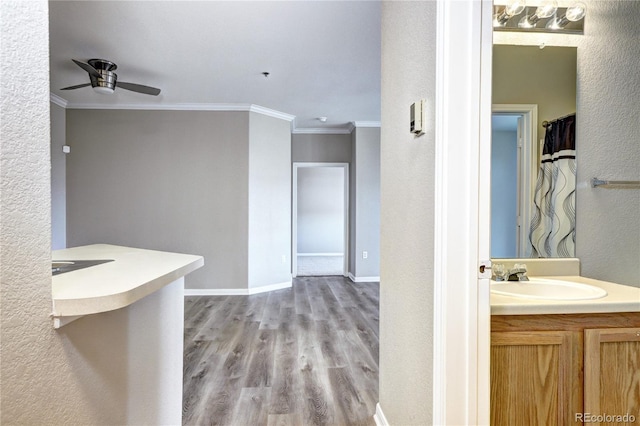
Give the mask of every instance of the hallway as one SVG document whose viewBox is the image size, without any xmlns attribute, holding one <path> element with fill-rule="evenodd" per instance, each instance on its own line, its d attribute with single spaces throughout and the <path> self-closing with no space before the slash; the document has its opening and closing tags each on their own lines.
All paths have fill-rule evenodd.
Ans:
<svg viewBox="0 0 640 426">
<path fill-rule="evenodd" d="M 344 277 L 303 277 L 294 279 L 293 288 L 248 296 L 190 296 L 185 298 L 185 323 L 183 425 L 375 425 L 372 418 L 378 398 L 378 347 L 379 283 L 354 283 Z"/>
</svg>

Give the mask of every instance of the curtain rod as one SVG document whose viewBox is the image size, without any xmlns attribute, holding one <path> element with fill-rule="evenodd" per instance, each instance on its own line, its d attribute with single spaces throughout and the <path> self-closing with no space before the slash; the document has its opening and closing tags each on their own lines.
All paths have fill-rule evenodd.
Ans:
<svg viewBox="0 0 640 426">
<path fill-rule="evenodd" d="M 542 126 L 545 128 L 554 123 L 558 121 L 558 120 L 562 120 L 571 116 L 576 115 L 575 111 L 574 113 L 569 114 L 562 117 L 557 118 L 550 121 L 546 121 L 546 120 L 542 122 Z"/>
</svg>

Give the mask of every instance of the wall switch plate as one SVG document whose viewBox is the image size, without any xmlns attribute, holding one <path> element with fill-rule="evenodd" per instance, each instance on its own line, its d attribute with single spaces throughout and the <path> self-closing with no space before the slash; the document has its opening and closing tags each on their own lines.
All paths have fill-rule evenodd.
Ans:
<svg viewBox="0 0 640 426">
<path fill-rule="evenodd" d="M 411 105 L 410 110 L 410 131 L 416 135 L 420 135 L 424 133 L 425 121 L 425 107 L 426 101 L 423 99 Z"/>
<path fill-rule="evenodd" d="M 368 257 L 368 253 L 367 251 L 363 251 L 362 253 L 362 257 L 363 259 L 367 259 Z"/>
<path fill-rule="evenodd" d="M 282 255 L 282 263 L 285 264 L 287 260 L 286 255 Z"/>
</svg>

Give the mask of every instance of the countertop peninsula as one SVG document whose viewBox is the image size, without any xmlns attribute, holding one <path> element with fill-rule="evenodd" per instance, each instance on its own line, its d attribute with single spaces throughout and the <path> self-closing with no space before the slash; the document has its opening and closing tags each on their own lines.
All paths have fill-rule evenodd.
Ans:
<svg viewBox="0 0 640 426">
<path fill-rule="evenodd" d="M 105 244 L 95 244 L 53 251 L 52 261 L 79 260 L 114 259 L 110 262 L 53 276 L 52 281 L 53 318 L 73 317 L 110 311 L 128 306 L 204 265 L 203 256 L 142 249 Z"/>
</svg>

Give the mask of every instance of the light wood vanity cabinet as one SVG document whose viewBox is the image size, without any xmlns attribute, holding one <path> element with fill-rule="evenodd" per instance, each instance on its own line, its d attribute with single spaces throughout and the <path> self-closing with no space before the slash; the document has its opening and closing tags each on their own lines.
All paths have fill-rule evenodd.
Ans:
<svg viewBox="0 0 640 426">
<path fill-rule="evenodd" d="M 491 351 L 491 425 L 570 425 L 583 424 L 586 415 L 619 415 L 630 414 L 636 418 L 633 422 L 613 422 L 595 423 L 593 417 L 584 424 L 640 425 L 640 313 L 608 313 L 604 314 L 532 315 L 492 316 Z"/>
</svg>

